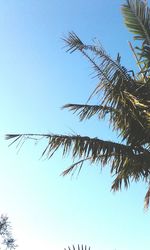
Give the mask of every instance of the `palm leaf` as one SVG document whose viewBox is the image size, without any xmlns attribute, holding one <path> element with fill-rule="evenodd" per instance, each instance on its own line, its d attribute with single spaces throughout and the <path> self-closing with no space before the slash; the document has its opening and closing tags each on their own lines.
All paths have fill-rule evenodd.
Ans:
<svg viewBox="0 0 150 250">
<path fill-rule="evenodd" d="M 95 163 L 100 164 L 105 166 L 107 164 L 111 161 L 111 173 L 117 176 L 117 178 L 112 187 L 115 191 L 116 190 L 121 188 L 121 184 L 120 180 L 125 182 L 128 184 L 125 180 L 133 178 L 134 180 L 138 180 L 141 178 L 147 178 L 150 173 L 150 168 L 149 164 L 150 158 L 150 152 L 147 150 L 141 147 L 138 148 L 124 145 L 119 143 L 108 141 L 101 140 L 97 138 L 91 138 L 86 136 L 72 135 L 71 136 L 65 135 L 41 134 L 39 135 L 29 134 L 12 135 L 7 135 L 6 139 L 20 139 L 21 137 L 25 140 L 28 138 L 34 138 L 38 136 L 48 139 L 48 144 L 44 151 L 43 150 L 42 156 L 45 156 L 49 158 L 53 155 L 58 148 L 62 148 L 62 154 L 64 155 L 71 152 L 73 159 L 77 158 L 81 159 L 73 164 L 66 170 L 61 174 L 65 175 L 69 173 L 74 172 L 79 166 L 79 172 L 83 165 L 84 161 L 88 161 L 91 163 Z M 122 180 L 121 180 L 120 176 L 122 176 Z"/>
<path fill-rule="evenodd" d="M 150 56 L 149 57 L 150 51 L 150 21 L 149 23 L 150 17 L 150 10 L 146 3 L 144 1 L 140 0 L 127 0 L 127 4 L 123 5 L 122 10 L 124 17 L 125 23 L 128 28 L 131 32 L 135 34 L 134 39 L 136 40 L 140 40 L 142 41 L 142 45 L 138 46 L 135 47 L 136 51 L 136 56 L 140 70 L 139 74 L 142 75 L 144 80 L 146 81 L 148 80 L 147 76 L 149 76 Z"/>
<path fill-rule="evenodd" d="M 136 182 L 140 180 L 145 180 L 147 183 L 150 173 L 149 163 L 150 159 L 150 153 L 149 153 L 146 151 L 141 154 L 135 155 L 132 157 L 128 157 L 128 156 L 122 161 L 114 162 L 115 164 L 115 171 L 117 170 L 115 179 L 112 185 L 112 189 L 113 191 L 117 191 L 121 189 L 122 185 L 123 182 L 126 189 L 127 188 L 128 188 L 131 181 L 135 181 Z M 112 165 L 112 170 L 114 170 L 113 167 Z M 116 167 L 117 166 L 118 164 L 118 167 Z"/>
<path fill-rule="evenodd" d="M 41 137 L 49 139 L 48 140 L 48 145 L 44 151 L 43 150 L 43 155 L 47 154 L 48 158 L 50 154 L 53 153 L 56 148 L 62 147 L 63 149 L 63 156 L 67 153 L 72 152 L 73 159 L 75 157 L 91 157 L 92 161 L 93 161 L 97 160 L 97 156 L 102 154 L 106 155 L 110 155 L 113 153 L 117 153 L 115 154 L 122 155 L 127 154 L 134 155 L 134 151 L 138 153 L 138 149 L 132 147 L 117 143 L 109 141 L 104 141 L 97 138 L 91 138 L 87 136 L 74 135 L 68 136 L 70 135 L 63 135 L 43 134 L 7 134 L 6 137 L 7 140 L 12 139 L 18 139 L 23 138 L 24 140 L 29 139 L 27 138 L 33 139 L 38 136 L 41 138 Z"/>
<path fill-rule="evenodd" d="M 150 16 L 150 10 L 149 8 L 143 1 L 139 0 L 126 0 L 127 4 L 124 4 L 122 7 L 122 12 L 124 17 L 124 21 L 129 30 L 137 36 L 133 37 L 137 40 L 142 40 L 146 42 L 146 43 L 150 45 L 150 22 L 149 24 Z"/>
<path fill-rule="evenodd" d="M 80 121 L 86 120 L 84 119 L 89 119 L 93 116 L 97 114 L 100 119 L 105 117 L 108 113 L 114 113 L 112 112 L 118 113 L 117 110 L 116 110 L 112 108 L 107 106 L 97 105 L 78 104 L 67 104 L 62 107 L 63 109 L 65 108 L 66 110 L 66 108 L 70 110 L 71 111 L 73 111 L 73 113 L 77 113 L 78 117 L 79 115 Z"/>
<path fill-rule="evenodd" d="M 108 113 L 109 114 L 110 124 L 112 124 L 113 128 L 116 129 L 120 129 L 120 134 L 124 140 L 127 140 L 127 143 L 136 145 L 141 143 L 145 144 L 148 140 L 149 142 L 150 134 L 149 130 L 145 129 L 145 128 L 150 126 L 150 117 L 149 113 L 144 111 L 148 108 L 147 107 L 146 105 L 138 101 L 135 97 L 130 94 L 126 92 L 124 94 L 124 100 L 126 97 L 127 103 L 127 104 L 122 107 L 118 104 L 118 108 L 114 109 L 114 108 L 108 106 L 96 105 L 90 105 L 72 104 L 68 104 L 63 107 L 63 108 L 67 108 L 72 111 L 78 115 L 81 121 L 85 119 L 88 119 L 97 114 L 100 119 L 105 117 Z M 141 112 L 143 112 L 143 114 L 141 117 Z M 126 111 L 129 110 L 128 112 Z"/>
<path fill-rule="evenodd" d="M 106 52 L 102 46 L 98 45 L 88 45 L 83 43 L 77 35 L 73 32 L 69 32 L 69 36 L 62 39 L 65 41 L 67 49 L 67 53 L 68 52 L 72 53 L 77 50 L 81 52 L 92 64 L 97 73 L 97 76 L 102 76 L 107 80 L 108 80 L 107 75 L 104 70 L 102 69 L 107 67 L 107 69 L 110 74 L 114 71 L 116 71 L 120 73 L 121 77 L 125 80 L 131 80 L 131 78 L 127 71 L 125 67 L 121 66 L 120 61 L 120 57 L 117 56 L 117 60 L 116 61 L 111 58 Z M 85 52 L 88 51 L 89 51 L 93 53 L 95 59 L 95 56 L 102 61 L 101 65 L 99 66 L 96 62 L 90 55 Z"/>
</svg>

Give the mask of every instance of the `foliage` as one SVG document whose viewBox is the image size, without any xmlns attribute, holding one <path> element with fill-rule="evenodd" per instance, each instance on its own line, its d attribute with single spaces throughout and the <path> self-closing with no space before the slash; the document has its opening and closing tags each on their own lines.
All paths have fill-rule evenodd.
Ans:
<svg viewBox="0 0 150 250">
<path fill-rule="evenodd" d="M 103 166 L 110 164 L 110 172 L 115 177 L 111 187 L 113 191 L 120 190 L 123 183 L 127 189 L 132 181 L 144 181 L 148 186 L 148 190 L 145 197 L 145 207 L 148 207 L 150 199 L 150 121 L 150 9 L 145 1 L 139 0 L 127 0 L 122 6 L 122 12 L 126 26 L 134 35 L 134 39 L 136 43 L 134 48 L 130 42 L 130 47 L 135 57 L 138 68 L 138 72 L 134 70 L 128 69 L 121 64 L 121 57 L 119 53 L 116 59 L 111 58 L 101 45 L 95 43 L 91 45 L 83 43 L 79 37 L 74 32 L 70 32 L 68 36 L 63 39 L 67 47 L 67 51 L 71 53 L 78 51 L 88 60 L 92 67 L 98 80 L 98 83 L 86 104 L 66 104 L 63 108 L 68 109 L 79 116 L 80 121 L 88 119 L 97 114 L 98 119 L 103 119 L 107 116 L 111 125 L 114 130 L 118 131 L 122 143 L 100 140 L 102 139 L 78 135 L 37 134 L 8 134 L 5 139 L 13 139 L 13 142 L 19 141 L 20 143 L 28 138 L 46 138 L 49 142 L 42 155 L 46 155 L 49 159 L 60 147 L 64 155 L 71 151 L 73 158 L 79 160 L 62 173 L 65 175 L 77 169 L 80 171 L 85 161 L 92 163 L 97 163 Z M 93 96 L 98 96 L 98 104 L 94 105 L 90 103 Z"/>
<path fill-rule="evenodd" d="M 11 230 L 10 221 L 9 223 L 8 218 L 9 217 L 2 215 L 0 217 L 0 240 L 1 246 L 3 246 L 7 247 L 5 248 L 8 249 L 13 250 L 11 249 L 16 249 L 17 246 L 13 237 L 12 238 Z M 1 247 L 0 248 L 1 250 Z"/>
</svg>

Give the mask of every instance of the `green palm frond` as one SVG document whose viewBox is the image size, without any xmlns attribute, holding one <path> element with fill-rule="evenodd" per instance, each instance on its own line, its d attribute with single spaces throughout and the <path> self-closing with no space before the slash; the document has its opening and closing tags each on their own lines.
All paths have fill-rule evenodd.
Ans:
<svg viewBox="0 0 150 250">
<path fill-rule="evenodd" d="M 149 68 L 150 66 L 150 15 L 150 10 L 146 2 L 141 0 L 127 0 L 127 3 L 122 6 L 122 11 L 124 18 L 125 23 L 129 30 L 134 34 L 135 34 L 134 38 L 135 40 L 139 40 L 142 42 L 140 46 L 139 45 L 135 47 L 134 53 L 136 54 L 137 62 L 137 63 L 140 68 L 139 76 L 140 75 L 142 75 L 145 82 L 147 82 L 147 76 L 149 76 L 150 72 Z"/>
<path fill-rule="evenodd" d="M 122 12 L 124 17 L 124 21 L 126 25 L 132 33 L 136 34 L 136 36 L 134 38 L 137 40 L 142 40 L 146 42 L 146 43 L 150 45 L 150 21 L 149 23 L 150 17 L 150 10 L 148 6 L 143 1 L 139 0 L 126 0 L 127 3 L 122 6 Z"/>
<path fill-rule="evenodd" d="M 139 64 L 141 68 L 141 72 L 140 70 L 139 74 L 143 74 L 144 78 L 146 82 L 148 81 L 149 83 L 150 69 L 150 45 L 148 45 L 144 43 L 141 46 L 141 47 L 136 46 L 135 48 L 137 52 L 137 56 L 139 57 L 138 61 L 139 60 L 138 66 Z"/>
</svg>

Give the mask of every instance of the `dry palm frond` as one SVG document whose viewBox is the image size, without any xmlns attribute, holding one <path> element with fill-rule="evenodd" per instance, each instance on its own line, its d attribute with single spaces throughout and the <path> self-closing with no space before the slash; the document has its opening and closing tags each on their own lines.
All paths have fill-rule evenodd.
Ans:
<svg viewBox="0 0 150 250">
<path fill-rule="evenodd" d="M 121 66 L 120 61 L 120 57 L 118 58 L 117 56 L 117 60 L 113 60 L 106 52 L 102 47 L 93 45 L 88 45 L 84 44 L 74 32 L 69 32 L 69 36 L 62 39 L 65 41 L 67 47 L 68 47 L 67 51 L 71 53 L 72 53 L 77 50 L 81 52 L 92 64 L 94 69 L 97 73 L 96 75 L 101 78 L 102 77 L 104 77 L 104 79 L 109 81 L 109 80 L 108 76 L 114 74 L 114 72 L 118 72 L 122 80 L 131 81 L 132 79 L 128 73 L 128 72 L 125 67 Z M 88 51 L 93 53 L 95 59 L 95 55 L 100 61 L 101 59 L 101 64 L 98 65 L 94 59 L 87 53 Z M 107 70 L 104 69 L 107 68 Z"/>
<path fill-rule="evenodd" d="M 129 154 L 133 155 L 134 151 L 138 153 L 138 149 L 132 147 L 117 143 L 109 141 L 104 141 L 97 138 L 91 138 L 87 136 L 73 135 L 70 136 L 66 135 L 41 134 L 13 134 L 7 134 L 6 137 L 7 141 L 9 139 L 14 139 L 15 137 L 15 141 L 20 139 L 21 138 L 25 139 L 30 138 L 35 138 L 33 137 L 38 136 L 49 139 L 48 140 L 48 144 L 47 148 L 43 151 L 43 155 L 47 154 L 48 157 L 56 148 L 61 147 L 63 148 L 63 155 L 71 151 L 73 157 L 83 157 L 81 156 L 88 157 L 92 157 L 92 160 L 96 159 L 98 155 L 103 154 L 110 154 L 114 153 L 119 154 Z"/>
<path fill-rule="evenodd" d="M 84 44 L 74 32 L 69 32 L 69 36 L 62 39 L 65 41 L 67 47 L 68 47 L 67 51 L 71 53 L 72 53 L 77 50 L 81 51 L 91 62 L 94 66 L 94 60 L 86 54 L 85 50 L 86 51 L 88 51 L 93 52 L 94 56 L 97 56 L 99 60 L 100 59 L 102 60 L 102 64 L 106 66 L 106 65 L 110 67 L 110 71 L 113 70 L 111 71 L 115 70 L 121 73 L 122 78 L 123 78 L 126 80 L 131 80 L 131 78 L 126 69 L 124 68 L 126 67 L 122 67 L 120 63 L 120 57 L 115 61 L 108 55 L 102 46 L 101 47 L 98 45 L 90 45 Z"/>
<path fill-rule="evenodd" d="M 73 113 L 77 113 L 78 117 L 79 115 L 80 121 L 87 119 L 89 119 L 93 116 L 97 114 L 100 119 L 105 117 L 107 114 L 112 113 L 118 113 L 117 110 L 116 110 L 112 108 L 107 106 L 97 105 L 78 104 L 67 104 L 62 107 L 63 109 L 66 108 L 70 110 L 71 111 L 73 111 Z"/>
<path fill-rule="evenodd" d="M 48 144 L 44 151 L 43 150 L 42 156 L 45 156 L 49 158 L 60 148 L 62 148 L 62 154 L 65 155 L 71 152 L 73 159 L 77 158 L 81 159 L 72 165 L 62 173 L 63 176 L 69 173 L 73 173 L 76 169 L 80 172 L 84 162 L 88 160 L 91 164 L 95 163 L 104 166 L 111 162 L 111 173 L 117 176 L 112 187 L 113 191 L 114 190 L 120 189 L 122 181 L 124 181 L 127 188 L 130 179 L 138 180 L 141 178 L 147 178 L 150 173 L 150 168 L 149 164 L 150 158 L 150 152 L 142 147 L 137 148 L 109 141 L 104 141 L 97 138 L 90 138 L 86 136 L 72 135 L 71 136 L 65 135 L 41 134 L 40 138 L 48 138 Z M 7 139 L 12 139 L 14 138 L 20 140 L 21 136 L 24 140 L 27 138 L 33 138 L 36 136 L 32 134 L 24 134 L 20 135 L 7 135 Z M 121 180 L 120 175 L 122 178 Z"/>
</svg>

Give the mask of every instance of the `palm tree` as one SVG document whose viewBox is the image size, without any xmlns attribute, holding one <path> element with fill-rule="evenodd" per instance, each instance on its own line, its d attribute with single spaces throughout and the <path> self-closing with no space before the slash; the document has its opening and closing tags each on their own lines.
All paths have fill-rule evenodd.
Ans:
<svg viewBox="0 0 150 250">
<path fill-rule="evenodd" d="M 70 151 L 73 157 L 78 160 L 74 163 L 61 174 L 65 175 L 73 172 L 77 169 L 80 171 L 85 160 L 93 164 L 97 163 L 103 166 L 110 164 L 110 173 L 115 176 L 112 186 L 112 190 L 116 191 L 120 190 L 123 184 L 127 189 L 131 181 L 137 182 L 141 180 L 145 182 L 149 187 L 145 196 L 145 207 L 148 207 L 150 199 L 150 108 L 150 9 L 145 1 L 139 0 L 126 0 L 126 3 L 122 5 L 122 12 L 126 26 L 134 35 L 134 39 L 138 46 L 133 46 L 129 43 L 139 69 L 135 71 L 126 69 L 121 63 L 121 57 L 118 53 L 117 59 L 112 59 L 107 53 L 101 45 L 97 44 L 88 45 L 82 42 L 78 36 L 73 32 L 63 39 L 67 47 L 67 51 L 71 53 L 78 51 L 87 59 L 92 66 L 98 81 L 98 83 L 86 104 L 66 104 L 63 108 L 68 109 L 79 116 L 80 121 L 86 120 L 96 115 L 99 119 L 103 119 L 107 116 L 111 125 L 114 130 L 118 131 L 122 142 L 105 141 L 97 137 L 91 138 L 87 136 L 75 135 L 39 134 L 10 134 L 6 135 L 6 139 L 12 139 L 12 142 L 25 140 L 29 138 L 46 138 L 48 142 L 47 146 L 44 150 L 42 155 L 46 155 L 49 159 L 54 154 L 57 149 L 62 148 L 62 154 L 65 155 Z M 96 95 L 101 97 L 97 105 L 90 104 L 91 98 Z"/>
</svg>

